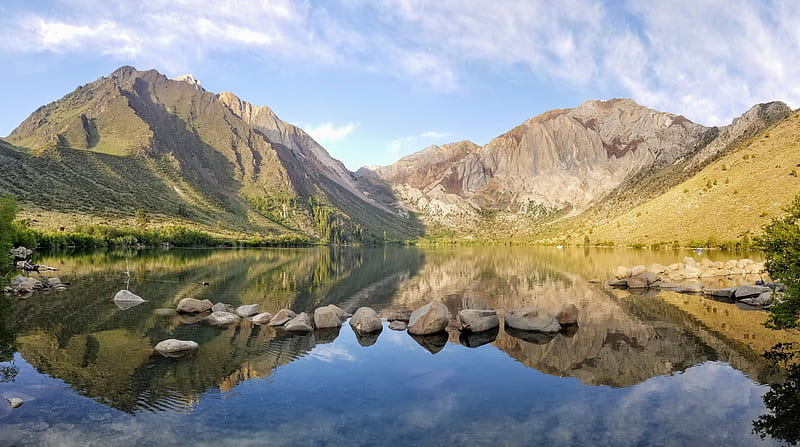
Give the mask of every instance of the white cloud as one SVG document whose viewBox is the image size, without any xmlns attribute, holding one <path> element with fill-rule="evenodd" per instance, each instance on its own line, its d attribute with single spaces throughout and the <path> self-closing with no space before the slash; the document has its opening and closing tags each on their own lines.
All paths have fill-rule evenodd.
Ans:
<svg viewBox="0 0 800 447">
<path fill-rule="evenodd" d="M 0 52 L 82 52 L 108 55 L 124 62 L 163 67 L 174 72 L 188 72 L 211 55 L 247 51 L 264 63 L 279 63 L 294 67 L 326 67 L 391 76 L 438 93 L 460 92 L 484 71 L 500 72 L 524 69 L 533 86 L 543 80 L 594 98 L 623 94 L 648 106 L 680 114 L 705 124 L 725 124 L 756 102 L 781 99 L 793 106 L 800 105 L 800 90 L 794 81 L 800 78 L 800 65 L 795 62 L 800 54 L 800 10 L 792 0 L 724 0 L 640 2 L 598 2 L 591 0 L 531 1 L 389 0 L 378 2 L 359 0 L 317 3 L 286 0 L 254 2 L 243 8 L 235 0 L 152 0 L 142 4 L 120 0 L 59 1 L 46 10 L 7 10 L 0 18 L 4 32 Z"/>
<path fill-rule="evenodd" d="M 324 145 L 324 143 L 330 143 L 342 140 L 352 133 L 361 124 L 357 122 L 351 122 L 339 127 L 330 122 L 328 122 L 318 125 L 305 125 L 301 127 L 318 142 Z"/>
</svg>

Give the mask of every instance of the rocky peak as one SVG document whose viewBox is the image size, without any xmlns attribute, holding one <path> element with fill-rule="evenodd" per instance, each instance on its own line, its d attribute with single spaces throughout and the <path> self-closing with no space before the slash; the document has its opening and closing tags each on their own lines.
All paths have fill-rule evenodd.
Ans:
<svg viewBox="0 0 800 447">
<path fill-rule="evenodd" d="M 181 82 L 185 82 L 191 85 L 197 89 L 197 90 L 204 91 L 201 82 L 197 79 L 191 74 L 187 74 L 176 77 L 173 80 Z"/>
</svg>

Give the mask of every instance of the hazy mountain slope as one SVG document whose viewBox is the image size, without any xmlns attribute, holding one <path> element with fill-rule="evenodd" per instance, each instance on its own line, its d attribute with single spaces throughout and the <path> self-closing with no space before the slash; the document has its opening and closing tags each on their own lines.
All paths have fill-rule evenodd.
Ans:
<svg viewBox="0 0 800 447">
<path fill-rule="evenodd" d="M 784 209 L 800 191 L 800 166 L 800 113 L 795 112 L 733 151 L 711 163 L 687 180 L 671 188 L 664 194 L 606 222 L 590 226 L 586 232 L 592 242 L 612 241 L 618 244 L 650 244 L 658 242 L 671 243 L 675 241 L 686 243 L 693 239 L 735 240 L 757 234 L 762 226 L 772 218 L 781 215 Z M 574 232 L 573 239 L 584 237 Z"/>
<path fill-rule="evenodd" d="M 176 215 L 176 208 L 194 210 L 188 218 L 206 217 L 225 226 L 248 227 L 255 231 L 298 230 L 330 240 L 353 240 L 382 238 L 385 232 L 391 238 L 410 238 L 421 231 L 410 219 L 401 219 L 372 202 L 356 185 L 350 172 L 301 130 L 279 120 L 270 109 L 254 107 L 229 93 L 218 95 L 206 91 L 190 76 L 173 81 L 153 70 L 141 72 L 129 67 L 122 67 L 107 77 L 103 77 L 36 111 L 6 138 L 9 142 L 29 149 L 29 158 L 20 159 L 24 163 L 48 163 L 41 158 L 55 160 L 67 153 L 72 157 L 117 157 L 107 162 L 135 166 L 132 170 L 148 183 L 149 192 L 133 193 L 131 201 L 121 201 L 114 206 L 122 212 L 131 212 L 130 207 L 150 203 L 155 214 Z M 88 165 L 83 169 L 66 164 L 59 174 L 77 190 L 97 173 Z M 24 183 L 15 182 L 22 203 L 47 208 L 51 204 L 26 188 Z M 135 188 L 141 183 L 123 176 L 120 188 Z M 95 201 L 96 208 L 104 209 L 107 203 Z M 73 200 L 64 204 L 69 210 Z M 145 194 L 149 201 L 139 200 Z M 202 214 L 198 207 L 206 207 Z"/>
</svg>

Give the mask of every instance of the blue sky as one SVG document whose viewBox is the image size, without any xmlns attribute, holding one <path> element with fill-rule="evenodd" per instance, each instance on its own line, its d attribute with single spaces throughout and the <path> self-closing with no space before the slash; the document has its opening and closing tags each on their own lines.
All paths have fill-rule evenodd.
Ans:
<svg viewBox="0 0 800 447">
<path fill-rule="evenodd" d="M 269 106 L 284 120 L 303 127 L 352 170 L 364 165 L 386 164 L 426 146 L 468 139 L 480 144 L 547 110 L 578 106 L 583 100 L 629 97 L 648 107 L 683 115 L 705 125 L 724 125 L 756 103 L 781 99 L 794 108 L 800 106 L 800 13 L 795 1 L 703 0 L 686 1 L 490 0 L 338 0 L 316 1 L 151 0 L 0 0 L 0 62 L 0 135 L 6 135 L 33 110 L 123 65 L 156 69 L 171 77 L 191 72 L 211 92 L 231 91 L 253 104 Z"/>
</svg>

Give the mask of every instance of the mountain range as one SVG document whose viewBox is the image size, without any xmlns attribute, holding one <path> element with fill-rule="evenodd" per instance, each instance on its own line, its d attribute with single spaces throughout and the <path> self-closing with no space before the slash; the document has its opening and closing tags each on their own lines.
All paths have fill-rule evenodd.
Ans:
<svg viewBox="0 0 800 447">
<path fill-rule="evenodd" d="M 404 240 L 429 237 L 576 243 L 593 242 L 628 244 L 653 242 L 682 244 L 712 235 L 735 240 L 755 232 L 800 192 L 792 162 L 800 156 L 798 115 L 782 102 L 759 103 L 724 127 L 706 127 L 681 116 L 649 109 L 629 99 L 590 100 L 573 109 L 552 110 L 528 120 L 482 146 L 466 141 L 429 147 L 386 166 L 363 167 L 353 174 L 301 129 L 279 119 L 269 107 L 253 105 L 228 92 L 210 93 L 191 75 L 171 79 L 153 70 L 143 71 L 125 66 L 35 111 L 0 143 L 0 191 L 13 193 L 32 220 L 67 222 L 89 216 L 107 223 L 130 220 L 137 209 L 143 208 L 157 221 L 184 221 L 212 230 L 253 234 L 303 233 L 327 242 Z M 683 232 L 680 222 L 688 220 L 699 224 Z M 714 207 L 727 210 L 723 220 Z M 740 212 L 738 217 L 729 216 L 731 208 Z"/>
</svg>

